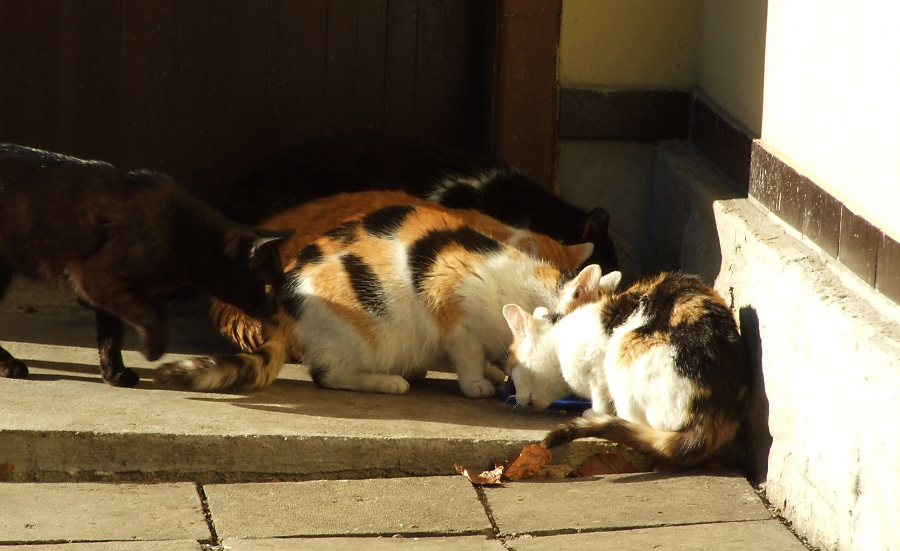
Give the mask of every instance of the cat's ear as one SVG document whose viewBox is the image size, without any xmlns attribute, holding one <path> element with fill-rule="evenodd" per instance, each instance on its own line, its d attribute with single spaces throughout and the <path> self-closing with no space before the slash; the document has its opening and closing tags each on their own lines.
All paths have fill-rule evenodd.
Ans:
<svg viewBox="0 0 900 551">
<path fill-rule="evenodd" d="M 536 240 L 528 238 L 519 242 L 517 247 L 523 252 L 534 258 L 540 258 L 540 253 L 538 244 Z"/>
<path fill-rule="evenodd" d="M 513 334 L 515 340 L 520 340 L 527 335 L 530 326 L 529 319 L 532 317 L 519 306 L 515 304 L 508 304 L 503 307 L 503 314 Z"/>
<path fill-rule="evenodd" d="M 225 231 L 223 247 L 226 255 L 233 259 L 254 260 L 267 257 L 277 253 L 278 247 L 294 233 L 294 229 L 282 230 L 272 230 L 244 227 L 237 227 Z"/>
<path fill-rule="evenodd" d="M 572 260 L 572 269 L 576 268 L 585 263 L 592 254 L 594 249 L 594 244 L 589 242 L 581 244 L 566 246 L 570 253 L 570 257 Z"/>
<path fill-rule="evenodd" d="M 275 230 L 270 230 L 255 228 L 256 237 L 251 244 L 249 251 L 249 259 L 264 258 L 276 254 L 278 247 L 295 233 L 295 229 Z"/>
<path fill-rule="evenodd" d="M 600 278 L 599 285 L 602 290 L 607 293 L 613 293 L 621 282 L 622 273 L 618 271 L 613 271 Z"/>
<path fill-rule="evenodd" d="M 599 236 L 607 236 L 610 217 L 609 212 L 599 206 L 587 213 L 584 219 L 582 227 L 582 238 L 586 241 L 596 241 Z"/>
<path fill-rule="evenodd" d="M 596 295 L 600 284 L 602 273 L 600 266 L 596 264 L 592 264 L 582 269 L 574 280 L 571 296 L 577 300 L 583 297 Z"/>
</svg>

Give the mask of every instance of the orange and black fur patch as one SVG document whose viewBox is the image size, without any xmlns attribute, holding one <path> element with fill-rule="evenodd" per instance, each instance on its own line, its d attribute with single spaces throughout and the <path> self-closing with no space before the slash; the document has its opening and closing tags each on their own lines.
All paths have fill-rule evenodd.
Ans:
<svg viewBox="0 0 900 551">
<path fill-rule="evenodd" d="M 548 434 L 542 444 L 553 447 L 581 438 L 598 437 L 621 443 L 669 462 L 682 465 L 692 465 L 707 457 L 735 435 L 743 415 L 750 380 L 746 353 L 732 312 L 718 294 L 697 277 L 680 273 L 665 273 L 653 278 L 639 282 L 624 292 L 603 298 L 600 313 L 605 330 L 610 336 L 635 316 L 641 316 L 641 323 L 622 336 L 618 350 L 609 350 L 607 354 L 616 354 L 616 368 L 626 370 L 655 347 L 668 346 L 671 350 L 671 368 L 681 377 L 690 381 L 694 387 L 685 426 L 680 431 L 664 431 L 613 416 L 575 419 Z"/>
<path fill-rule="evenodd" d="M 365 191 L 356 193 L 342 193 L 286 209 L 260 223 L 260 227 L 271 230 L 295 230 L 293 236 L 280 247 L 282 263 L 286 271 L 334 251 L 357 238 L 359 228 L 373 236 L 390 234 L 399 220 L 403 222 L 401 239 L 410 240 L 421 231 L 422 221 L 427 222 L 431 216 L 444 216 L 449 227 L 468 227 L 477 233 L 514 246 L 532 248 L 538 255 L 560 269 L 575 270 L 587 257 L 590 249 L 582 245 L 566 246 L 544 235 L 510 227 L 478 211 L 466 209 L 451 209 L 399 191 Z M 221 333 L 247 352 L 255 351 L 263 343 L 263 330 L 261 321 L 249 316 L 237 308 L 220 301 L 212 300 L 211 316 L 213 323 Z"/>
<path fill-rule="evenodd" d="M 533 306 L 555 303 L 569 274 L 472 228 L 465 219 L 452 211 L 430 204 L 425 205 L 391 204 L 339 224 L 303 246 L 290 258 L 281 297 L 282 311 L 278 316 L 260 323 L 258 338 L 251 339 L 253 348 L 249 354 L 187 360 L 159 367 L 156 378 L 162 385 L 210 390 L 263 388 L 273 381 L 284 362 L 302 356 L 315 382 L 325 386 L 394 393 L 406 391 L 399 387 L 384 391 L 389 376 L 414 377 L 443 352 L 441 339 L 458 328 L 462 315 L 486 324 L 485 344 L 476 341 L 470 345 L 485 348 L 484 354 L 495 360 L 505 352 L 508 331 L 501 314 L 503 302 L 493 305 L 504 293 Z M 339 386 L 355 376 L 356 386 Z M 483 374 L 484 361 L 477 363 L 478 374 Z M 478 391 L 469 389 L 467 395 L 479 396 Z M 374 376 L 383 380 L 372 384 Z M 417 333 L 417 338 L 405 337 Z"/>
</svg>

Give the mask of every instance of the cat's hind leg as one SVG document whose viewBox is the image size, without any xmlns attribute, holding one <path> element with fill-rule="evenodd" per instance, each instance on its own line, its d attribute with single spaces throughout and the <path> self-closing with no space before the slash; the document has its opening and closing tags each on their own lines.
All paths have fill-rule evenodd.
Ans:
<svg viewBox="0 0 900 551">
<path fill-rule="evenodd" d="M 356 370 L 328 368 L 317 366 L 311 366 L 310 372 L 315 384 L 327 388 L 365 392 L 372 392 L 386 394 L 404 394 L 409 390 L 410 386 L 408 381 L 401 376 L 378 373 L 366 372 Z"/>
<path fill-rule="evenodd" d="M 15 358 L 6 350 L 0 347 L 0 377 L 7 378 L 25 378 L 28 374 L 28 370 L 25 363 Z M 11 280 L 11 276 L 7 271 L 3 270 L 3 263 L 0 259 L 0 299 L 2 299 L 3 295 Z"/>
</svg>

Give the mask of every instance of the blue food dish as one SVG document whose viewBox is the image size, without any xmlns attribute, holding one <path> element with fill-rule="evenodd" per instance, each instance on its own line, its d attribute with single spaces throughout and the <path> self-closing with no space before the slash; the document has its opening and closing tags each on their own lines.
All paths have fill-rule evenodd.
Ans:
<svg viewBox="0 0 900 551">
<path fill-rule="evenodd" d="M 550 404 L 547 409 L 574 412 L 583 412 L 591 407 L 590 400 L 574 395 L 569 395 Z M 516 404 L 515 393 L 515 387 L 511 378 L 508 378 L 505 384 L 498 390 L 498 397 L 505 402 L 511 404 Z"/>
</svg>

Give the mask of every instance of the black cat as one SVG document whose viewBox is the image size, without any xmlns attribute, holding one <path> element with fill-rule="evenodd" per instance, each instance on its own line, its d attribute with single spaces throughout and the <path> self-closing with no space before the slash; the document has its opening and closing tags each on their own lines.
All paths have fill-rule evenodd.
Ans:
<svg viewBox="0 0 900 551">
<path fill-rule="evenodd" d="M 550 236 L 565 244 L 594 243 L 594 253 L 587 263 L 599 263 L 605 272 L 619 269 L 616 253 L 608 234 L 609 212 L 599 207 L 587 212 L 562 200 L 504 162 L 448 149 L 423 141 L 377 137 L 319 138 L 284 150 L 259 162 L 238 182 L 223 210 L 230 218 L 249 224 L 256 224 L 271 215 L 304 202 L 338 193 L 380 189 L 401 190 L 452 208 L 470 208 L 478 210 L 512 226 L 521 227 Z"/>
<path fill-rule="evenodd" d="M 266 231 L 235 223 L 189 194 L 166 175 L 142 170 L 124 173 L 106 162 L 88 161 L 16 145 L 0 144 L 0 299 L 15 273 L 72 287 L 81 300 L 96 309 L 97 335 L 102 378 L 114 386 L 134 386 L 139 381 L 135 372 L 123 366 L 121 352 L 125 321 L 135 327 L 140 335 L 143 355 L 150 361 L 160 358 L 167 346 L 167 322 L 163 307 L 168 298 L 189 289 L 198 289 L 256 316 L 268 316 L 277 312 L 277 298 L 284 277 L 277 246 L 293 232 Z M 25 364 L 0 347 L 0 377 L 25 377 L 28 372 Z"/>
</svg>

